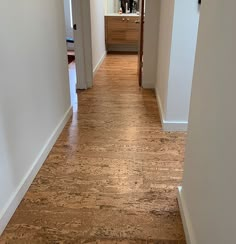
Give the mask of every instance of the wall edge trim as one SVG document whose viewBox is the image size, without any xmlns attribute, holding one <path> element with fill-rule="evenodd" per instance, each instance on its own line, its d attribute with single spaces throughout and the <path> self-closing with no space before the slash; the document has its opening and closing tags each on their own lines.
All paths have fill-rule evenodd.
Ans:
<svg viewBox="0 0 236 244">
<path fill-rule="evenodd" d="M 187 244 L 197 244 L 194 234 L 193 228 L 192 225 L 189 214 L 184 197 L 182 188 L 180 185 L 178 188 L 178 201 L 181 217 L 183 224 L 186 240 Z"/>
<path fill-rule="evenodd" d="M 147 89 L 155 89 L 155 87 L 152 82 L 144 81 L 143 79 L 142 84 L 142 88 Z"/>
<path fill-rule="evenodd" d="M 63 117 L 58 124 L 45 144 L 34 161 L 32 165 L 19 185 L 16 190 L 6 204 L 4 209 L 1 211 L 0 216 L 0 235 L 1 235 L 12 217 L 20 203 L 24 197 L 32 183 L 37 174 L 42 166 L 51 150 L 66 124 L 72 115 L 73 113 L 72 106 L 70 106 L 70 107 L 66 112 Z"/>
<path fill-rule="evenodd" d="M 162 126 L 163 131 L 172 132 L 184 132 L 188 130 L 188 121 L 171 121 L 165 120 L 164 112 L 163 109 L 160 97 L 158 93 L 157 88 L 155 90 L 157 102 L 159 110 Z"/>
<path fill-rule="evenodd" d="M 93 77 L 94 77 L 102 64 L 107 54 L 107 53 L 105 50 L 99 61 L 96 65 L 94 69 L 93 70 Z"/>
</svg>

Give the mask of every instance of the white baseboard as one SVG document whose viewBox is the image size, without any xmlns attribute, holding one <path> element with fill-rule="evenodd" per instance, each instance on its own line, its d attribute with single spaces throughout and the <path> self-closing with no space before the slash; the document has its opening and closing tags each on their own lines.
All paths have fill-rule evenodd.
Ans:
<svg viewBox="0 0 236 244">
<path fill-rule="evenodd" d="M 182 187 L 178 187 L 178 202 L 180 210 L 180 212 L 184 228 L 185 235 L 187 244 L 195 244 L 197 243 L 195 237 L 191 221 L 189 216 L 188 209 L 187 210 L 183 194 Z"/>
<path fill-rule="evenodd" d="M 174 132 L 183 131 L 187 131 L 188 129 L 188 122 L 186 121 L 171 121 L 165 120 L 163 108 L 161 100 L 156 88 L 155 90 L 156 94 L 157 102 L 160 114 L 161 119 L 162 127 L 164 131 Z"/>
<path fill-rule="evenodd" d="M 150 82 L 142 81 L 142 87 L 145 89 L 155 89 L 155 88 L 154 84 Z"/>
<path fill-rule="evenodd" d="M 106 47 L 108 52 L 131 52 L 138 53 L 139 47 L 138 49 L 138 45 L 124 45 L 120 44 L 122 45 L 117 44 L 119 45 L 113 44 L 115 45 L 107 45 Z"/>
<path fill-rule="evenodd" d="M 7 225 L 23 198 L 43 164 L 57 139 L 61 133 L 67 122 L 72 115 L 72 107 L 70 107 L 51 135 L 33 163 L 32 166 L 27 173 L 25 177 L 24 177 L 14 193 L 6 205 L 6 206 L 0 213 L 0 235 L 2 234 Z"/>
<path fill-rule="evenodd" d="M 104 60 L 107 54 L 107 52 L 105 51 L 99 61 L 96 65 L 93 71 L 93 75 L 94 77 L 96 73 L 100 67 Z"/>
<path fill-rule="evenodd" d="M 186 132 L 188 129 L 188 122 L 182 121 L 183 122 L 177 121 L 168 121 L 164 120 L 163 122 L 162 120 L 163 129 L 164 131 L 171 132 Z"/>
</svg>

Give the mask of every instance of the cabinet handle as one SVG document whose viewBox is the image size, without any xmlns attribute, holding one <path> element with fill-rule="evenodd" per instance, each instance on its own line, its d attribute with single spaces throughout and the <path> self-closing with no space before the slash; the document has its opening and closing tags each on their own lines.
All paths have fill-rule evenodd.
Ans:
<svg viewBox="0 0 236 244">
<path fill-rule="evenodd" d="M 128 21 L 131 19 L 127 18 L 127 22 Z"/>
<path fill-rule="evenodd" d="M 125 18 L 123 18 L 122 21 L 125 21 Z"/>
<path fill-rule="evenodd" d="M 136 25 L 137 24 L 141 22 L 139 20 L 135 20 Z"/>
</svg>

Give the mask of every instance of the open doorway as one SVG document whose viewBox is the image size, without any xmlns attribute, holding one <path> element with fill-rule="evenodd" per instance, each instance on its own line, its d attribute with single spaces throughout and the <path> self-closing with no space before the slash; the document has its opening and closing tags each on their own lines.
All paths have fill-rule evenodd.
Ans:
<svg viewBox="0 0 236 244">
<path fill-rule="evenodd" d="M 74 110 L 78 108 L 77 107 L 78 102 L 76 90 L 77 80 L 76 70 L 75 53 L 74 33 L 73 26 L 72 6 L 72 0 L 64 0 L 64 13 L 65 17 L 66 37 L 67 53 L 68 63 L 69 77 L 70 91 L 71 103 L 73 106 Z"/>
<path fill-rule="evenodd" d="M 66 29 L 66 36 L 68 55 L 68 59 L 70 70 L 70 74 L 72 72 L 75 85 L 77 90 L 90 88 L 93 84 L 93 78 L 107 52 L 113 51 L 131 53 L 137 57 L 137 82 L 138 86 L 138 73 L 142 78 L 142 56 L 143 38 L 141 34 L 143 35 L 143 29 L 140 25 L 142 24 L 140 10 L 143 10 L 144 15 L 144 0 L 140 0 L 128 1 L 126 5 L 127 7 L 127 13 L 119 13 L 121 5 L 121 0 L 106 1 L 100 2 L 80 0 L 64 0 Z M 117 16 L 118 18 L 122 17 L 122 21 L 128 23 L 123 23 L 128 28 L 121 33 L 123 37 L 123 44 L 121 43 L 120 48 L 118 42 L 110 48 L 111 47 L 107 41 L 107 31 L 102 34 L 107 25 L 106 18 L 109 14 L 108 13 L 111 3 L 114 3 L 113 8 L 114 6 L 113 12 L 117 7 Z M 102 9 L 102 15 L 97 16 L 98 9 Z M 119 30 L 115 30 L 115 35 L 119 34 Z M 93 42 L 95 45 L 91 46 Z M 126 40 L 127 45 L 124 43 Z M 124 17 L 126 21 L 123 21 Z M 103 24 L 101 20 L 101 19 L 103 19 Z M 102 47 L 103 44 L 104 50 Z"/>
<path fill-rule="evenodd" d="M 142 77 L 143 55 L 143 36 L 144 30 L 145 0 L 105 0 L 104 3 L 105 25 L 105 37 L 106 49 L 108 54 L 127 54 L 135 56 L 136 55 L 138 61 L 137 64 L 137 84 L 142 85 Z"/>
<path fill-rule="evenodd" d="M 92 73 L 92 62 L 91 39 L 91 33 L 90 10 L 90 1 L 78 0 L 64 0 L 65 21 L 66 27 L 66 33 L 67 51 L 68 57 L 69 69 L 71 84 L 73 90 L 81 90 L 86 89 L 91 87 L 93 78 Z"/>
<path fill-rule="evenodd" d="M 171 131 L 187 130 L 189 105 L 191 90 L 191 85 L 195 53 L 198 21 L 199 16 L 198 9 L 198 2 L 192 1 L 187 4 L 183 3 L 175 4 L 170 1 L 163 1 L 145 0 L 143 6 L 145 14 L 144 39 L 143 43 L 144 49 L 144 57 L 140 56 L 139 67 L 137 63 L 138 58 L 131 64 L 141 68 L 142 87 L 146 89 L 153 89 L 155 90 L 163 127 L 164 130 Z M 102 1 L 92 0 L 72 0 L 72 4 L 73 22 L 77 28 L 74 32 L 74 38 L 79 44 L 75 46 L 75 52 L 79 58 L 78 65 L 76 66 L 77 74 L 77 89 L 86 89 L 93 86 L 93 80 L 95 75 L 103 61 L 107 53 L 113 52 L 132 51 L 137 52 L 133 56 L 138 57 L 139 32 L 140 16 L 138 13 L 120 13 L 121 0 L 106 0 Z M 119 46 L 120 42 L 124 42 L 128 40 L 130 45 Z M 138 72 L 136 67 L 136 83 L 138 88 Z M 107 18 L 111 18 L 111 24 L 105 23 Z M 125 29 L 121 30 L 125 25 L 130 30 Z M 110 32 L 108 26 L 113 27 Z M 112 33 L 113 37 L 107 35 Z M 120 72 L 124 72 L 123 68 Z"/>
</svg>

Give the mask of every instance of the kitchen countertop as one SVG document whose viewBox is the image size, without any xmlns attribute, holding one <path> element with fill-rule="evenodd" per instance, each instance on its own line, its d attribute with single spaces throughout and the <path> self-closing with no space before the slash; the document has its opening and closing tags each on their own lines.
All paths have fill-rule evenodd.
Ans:
<svg viewBox="0 0 236 244">
<path fill-rule="evenodd" d="M 105 16 L 126 16 L 124 17 L 128 16 L 132 16 L 136 17 L 141 16 L 139 14 L 135 13 L 131 13 L 123 14 L 125 13 L 121 14 L 117 13 L 114 13 L 110 14 L 105 14 Z"/>
</svg>

